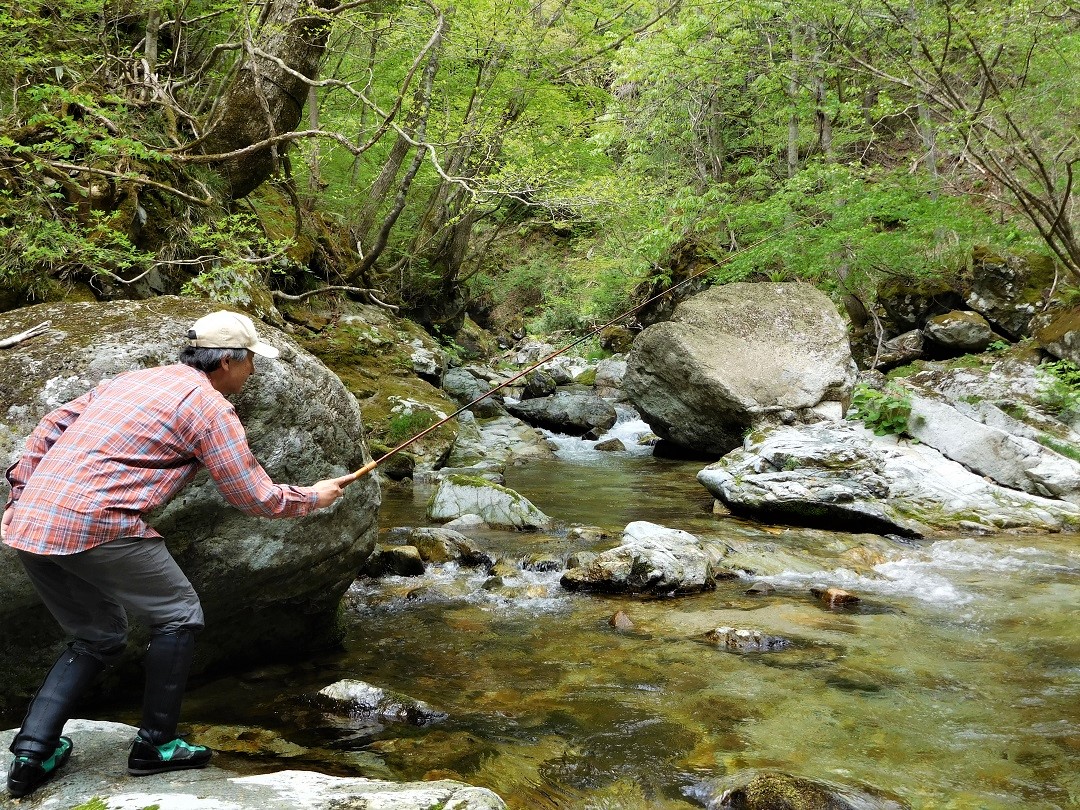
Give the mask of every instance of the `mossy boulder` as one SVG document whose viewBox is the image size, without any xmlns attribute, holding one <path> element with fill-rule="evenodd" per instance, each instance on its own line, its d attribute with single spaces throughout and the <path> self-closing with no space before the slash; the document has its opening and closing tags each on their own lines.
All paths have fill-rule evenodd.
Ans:
<svg viewBox="0 0 1080 810">
<path fill-rule="evenodd" d="M 428 504 L 428 518 L 439 521 L 448 521 L 467 515 L 479 515 L 491 527 L 524 530 L 549 528 L 553 521 L 526 498 L 515 491 L 477 476 L 461 475 L 451 475 L 441 479 Z"/>
<path fill-rule="evenodd" d="M 197 648 L 195 672 L 316 649 L 338 641 L 338 603 L 374 545 L 380 493 L 371 476 L 356 482 L 336 505 L 300 519 L 278 521 L 247 517 L 225 503 L 204 471 L 152 520 L 201 596 L 208 623 Z M 35 424 L 49 411 L 121 372 L 174 362 L 192 322 L 218 306 L 193 299 L 163 297 L 148 302 L 78 303 L 34 306 L 0 315 L 0 336 L 11 335 L 48 320 L 53 326 L 42 334 L 0 353 L 0 466 L 15 462 Z M 367 461 L 361 416 L 355 400 L 335 375 L 283 333 L 260 324 L 260 335 L 282 351 L 279 360 L 256 359 L 256 371 L 241 394 L 233 398 L 254 453 L 274 481 L 306 485 L 359 468 Z M 14 707 L 28 696 L 63 643 L 62 633 L 37 599 L 12 550 L 0 546 L 0 710 Z M 133 660 L 120 668 L 116 681 L 127 672 L 140 678 L 134 661 L 143 629 L 137 627 L 130 648 Z M 0 500 L 8 496 L 7 482 L 0 480 Z"/>
</svg>

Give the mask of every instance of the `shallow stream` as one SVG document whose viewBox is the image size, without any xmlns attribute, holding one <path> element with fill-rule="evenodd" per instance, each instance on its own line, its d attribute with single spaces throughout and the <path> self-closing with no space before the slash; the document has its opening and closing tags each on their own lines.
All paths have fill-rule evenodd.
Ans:
<svg viewBox="0 0 1080 810">
<path fill-rule="evenodd" d="M 768 575 L 728 579 L 702 595 L 660 599 L 571 594 L 558 587 L 559 573 L 522 571 L 501 590 L 484 590 L 485 575 L 451 565 L 434 568 L 421 579 L 359 580 L 349 597 L 346 651 L 291 666 L 269 668 L 201 686 L 190 693 L 184 717 L 195 730 L 232 725 L 261 754 L 224 753 L 221 764 L 246 770 L 291 767 L 401 780 L 448 777 L 491 788 L 518 810 L 609 808 L 701 808 L 709 783 L 753 769 L 774 769 L 854 787 L 871 787 L 916 808 L 1068 807 L 1080 804 L 1080 537 L 1060 535 L 956 537 L 901 544 L 874 537 L 758 525 L 712 512 L 711 496 L 694 480 L 701 463 L 661 461 L 642 450 L 599 454 L 589 442 L 562 439 L 559 460 L 509 468 L 506 484 L 561 521 L 606 527 L 614 536 L 594 544 L 595 551 L 618 543 L 618 533 L 630 520 L 647 520 L 727 542 L 744 560 L 760 560 Z M 448 720 L 423 728 L 330 716 L 314 707 L 310 695 L 342 677 L 360 679 L 425 701 L 448 714 Z M 564 534 L 488 533 L 473 536 L 489 552 L 516 560 L 536 552 L 565 557 L 572 549 Z M 737 655 L 705 642 L 704 633 L 720 625 L 758 629 L 794 642 L 779 652 Z M 425 491 L 386 488 L 382 528 L 424 525 Z M 839 586 L 863 597 L 856 608 L 830 609 L 809 593 L 815 586 Z M 608 621 L 620 609 L 633 621 L 633 629 L 616 631 Z M 750 584 L 765 581 L 776 589 L 767 595 L 747 595 Z M 260 744 L 264 728 L 282 739 Z"/>
</svg>

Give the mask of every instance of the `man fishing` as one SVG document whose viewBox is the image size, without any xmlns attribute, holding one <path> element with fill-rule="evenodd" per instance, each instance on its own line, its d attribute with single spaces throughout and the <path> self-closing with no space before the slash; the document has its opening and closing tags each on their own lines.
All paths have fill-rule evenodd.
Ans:
<svg viewBox="0 0 1080 810">
<path fill-rule="evenodd" d="M 144 658 L 145 680 L 142 721 L 128 758 L 128 772 L 136 776 L 206 766 L 213 751 L 178 738 L 177 725 L 197 633 L 205 624 L 199 596 L 144 516 L 172 499 L 205 466 L 225 500 L 248 515 L 272 518 L 301 517 L 335 502 L 357 475 L 322 480 L 309 487 L 274 484 L 250 451 L 244 429 L 226 396 L 238 393 L 254 371 L 254 354 L 276 359 L 278 350 L 260 340 L 249 317 L 221 310 L 195 321 L 177 364 L 121 374 L 46 415 L 29 437 L 23 456 L 5 473 L 12 490 L 0 523 L 2 541 L 15 550 L 41 600 L 71 639 L 32 700 L 10 748 L 15 757 L 8 772 L 7 789 L 14 798 L 28 795 L 50 779 L 71 756 L 72 740 L 60 735 L 80 696 L 106 666 L 119 660 L 128 638 L 128 613 L 140 618 L 151 630 Z"/>
</svg>

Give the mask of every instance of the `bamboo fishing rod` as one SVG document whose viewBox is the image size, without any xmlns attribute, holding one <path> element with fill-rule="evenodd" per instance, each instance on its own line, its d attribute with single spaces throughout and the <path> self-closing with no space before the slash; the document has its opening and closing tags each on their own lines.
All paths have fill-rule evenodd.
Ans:
<svg viewBox="0 0 1080 810">
<path fill-rule="evenodd" d="M 709 272 L 729 262 L 733 259 L 801 225 L 806 218 L 801 219 L 739 250 L 729 254 L 723 258 L 629 309 L 560 349 L 550 354 L 423 430 L 392 449 L 380 457 L 369 462 L 351 474 L 347 479 L 339 479 L 345 486 L 376 469 L 382 463 L 462 413 L 545 364 L 655 301 Z"/>
</svg>

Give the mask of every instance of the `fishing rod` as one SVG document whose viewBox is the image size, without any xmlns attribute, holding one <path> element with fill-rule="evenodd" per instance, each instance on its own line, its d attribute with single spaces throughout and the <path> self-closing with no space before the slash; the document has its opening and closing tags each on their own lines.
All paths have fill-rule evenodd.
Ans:
<svg viewBox="0 0 1080 810">
<path fill-rule="evenodd" d="M 377 459 L 371 461 L 351 474 L 348 480 L 341 479 L 344 486 L 351 483 L 376 469 L 379 465 L 462 413 L 545 364 L 655 301 L 709 272 L 729 262 L 733 259 L 801 225 L 808 218 L 801 218 L 795 222 L 741 249 L 730 254 L 644 301 L 594 329 L 571 343 L 552 353 L 443 418 L 392 449 Z"/>
</svg>

